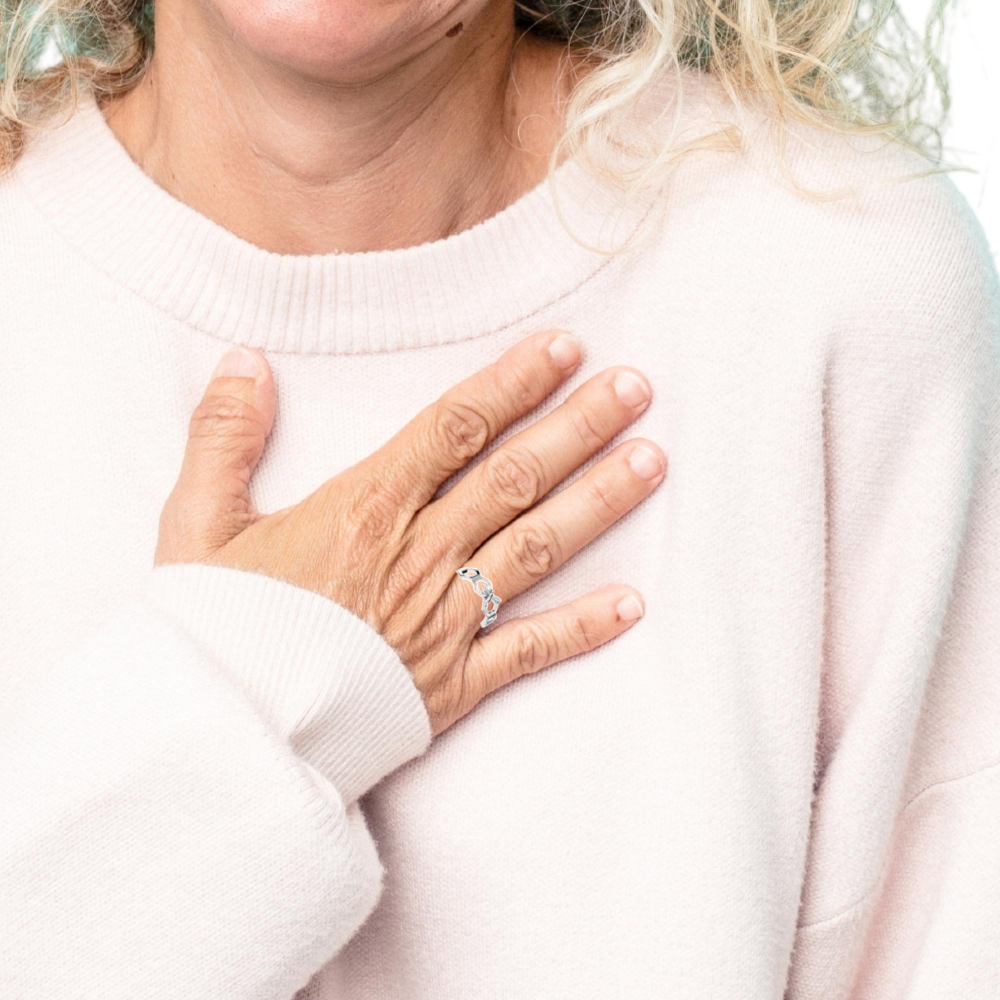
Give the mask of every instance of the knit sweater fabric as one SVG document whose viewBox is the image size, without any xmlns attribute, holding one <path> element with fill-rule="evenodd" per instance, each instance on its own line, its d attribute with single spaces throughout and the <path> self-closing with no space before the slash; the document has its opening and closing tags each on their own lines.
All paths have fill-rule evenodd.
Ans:
<svg viewBox="0 0 1000 1000">
<path fill-rule="evenodd" d="M 0 552 L 0 786 L 0 994 L 9 1000 L 282 1000 L 684 999 L 689 1000 L 997 1000 L 1000 980 L 1000 284 L 981 227 L 947 175 L 891 182 L 918 164 L 913 153 L 794 126 L 785 157 L 804 187 L 836 189 L 847 175 L 868 180 L 855 199 L 810 198 L 785 181 L 763 114 L 747 111 L 745 152 L 701 151 L 679 161 L 660 190 L 627 202 L 572 158 L 557 170 L 563 225 L 545 183 L 470 230 L 407 250 L 280 256 L 245 242 L 161 189 L 132 161 L 87 93 L 66 123 L 36 134 L 0 187 Z M 651 381 L 654 401 L 637 422 L 556 489 L 564 488 L 625 436 L 651 437 L 670 459 L 663 486 L 555 572 L 502 606 L 500 621 L 557 606 L 608 582 L 634 584 L 646 598 L 646 617 L 616 640 L 503 688 L 435 739 L 409 671 L 375 628 L 328 598 L 260 574 L 194 564 L 151 567 L 160 510 L 178 475 L 189 418 L 219 357 L 233 342 L 261 347 L 275 372 L 279 412 L 250 493 L 263 512 L 289 506 L 373 451 L 430 401 L 534 330 L 571 329 L 584 348 L 580 370 L 483 453 L 557 406 L 579 383 L 612 364 L 636 365 Z M 725 117 L 725 95 L 707 76 L 687 71 L 678 135 Z M 609 256 L 594 245 L 610 234 L 646 234 L 634 251 Z"/>
</svg>

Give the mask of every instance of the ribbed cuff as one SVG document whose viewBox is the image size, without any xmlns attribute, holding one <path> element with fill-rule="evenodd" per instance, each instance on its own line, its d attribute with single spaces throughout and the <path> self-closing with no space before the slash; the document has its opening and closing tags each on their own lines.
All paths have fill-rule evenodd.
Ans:
<svg viewBox="0 0 1000 1000">
<path fill-rule="evenodd" d="M 266 575 L 226 567 L 190 563 L 155 566 L 147 581 L 144 599 L 186 631 L 245 690 L 270 725 L 305 759 L 334 784 L 345 803 L 353 802 L 390 772 L 427 749 L 432 735 L 429 717 L 408 668 L 375 628 L 343 606 L 315 592 Z"/>
</svg>

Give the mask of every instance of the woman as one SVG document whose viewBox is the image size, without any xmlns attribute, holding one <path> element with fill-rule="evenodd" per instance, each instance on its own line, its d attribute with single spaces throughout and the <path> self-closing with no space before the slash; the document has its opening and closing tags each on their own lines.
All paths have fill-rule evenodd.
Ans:
<svg viewBox="0 0 1000 1000">
<path fill-rule="evenodd" d="M 4 997 L 452 998 L 995 998 L 1000 980 L 1000 726 L 1000 384 L 998 279 L 981 230 L 950 181 L 911 143 L 850 2 L 524 4 L 495 0 L 249 5 L 227 0 L 158 0 L 154 16 L 130 3 L 6 5 L 5 173 L 0 181 L 3 458 L 2 979 Z M 836 88 L 853 71 L 868 83 L 856 106 Z M 865 121 L 902 141 L 864 137 Z"/>
</svg>

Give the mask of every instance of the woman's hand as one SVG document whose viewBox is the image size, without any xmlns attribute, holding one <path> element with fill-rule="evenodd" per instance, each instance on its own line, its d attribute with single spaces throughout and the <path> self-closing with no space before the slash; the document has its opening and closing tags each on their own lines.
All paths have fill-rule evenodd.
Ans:
<svg viewBox="0 0 1000 1000">
<path fill-rule="evenodd" d="M 609 368 L 582 384 L 554 411 L 504 442 L 437 500 L 431 499 L 442 482 L 465 465 L 511 423 L 533 409 L 579 365 L 579 351 L 570 336 L 552 330 L 526 337 L 492 364 L 449 389 L 370 456 L 332 478 L 298 504 L 267 515 L 253 509 L 247 487 L 273 423 L 276 389 L 264 355 L 241 347 L 226 354 L 192 417 L 181 474 L 161 514 L 155 563 L 202 562 L 258 572 L 316 591 L 344 606 L 379 630 L 411 671 L 436 735 L 471 710 L 485 695 L 515 679 L 602 644 L 626 630 L 644 611 L 635 589 L 611 584 L 543 613 L 509 621 L 478 637 L 482 599 L 455 571 L 471 565 L 491 580 L 500 598 L 509 600 L 550 573 L 646 497 L 664 479 L 666 460 L 660 448 L 643 438 L 624 442 L 559 494 L 535 504 L 639 415 L 649 403 L 649 384 L 630 368 Z"/>
</svg>

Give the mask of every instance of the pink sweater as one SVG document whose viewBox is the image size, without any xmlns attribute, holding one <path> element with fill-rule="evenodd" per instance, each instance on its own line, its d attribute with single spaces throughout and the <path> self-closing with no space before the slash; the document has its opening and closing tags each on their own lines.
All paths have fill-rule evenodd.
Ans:
<svg viewBox="0 0 1000 1000">
<path fill-rule="evenodd" d="M 0 178 L 0 642 L 0 994 L 7 1000 L 335 1000 L 609 1000 L 996 1000 L 1000 995 L 1000 288 L 981 228 L 946 176 L 868 187 L 858 201 L 813 201 L 784 186 L 760 131 L 745 156 L 701 152 L 682 162 L 663 192 L 625 212 L 626 230 L 645 218 L 649 238 L 637 253 L 609 257 L 574 243 L 557 222 L 545 185 L 463 234 L 408 250 L 308 257 L 274 255 L 244 242 L 167 194 L 141 173 L 88 98 L 65 126 L 33 138 L 13 173 Z M 647 615 L 621 638 L 500 691 L 432 743 L 424 707 L 401 660 L 372 627 L 332 601 L 273 578 L 213 566 L 151 566 L 159 512 L 176 478 L 190 415 L 218 358 L 232 341 L 263 347 L 277 376 L 278 418 L 251 491 L 264 512 L 288 505 L 375 449 L 431 399 L 535 329 L 570 328 L 584 344 L 582 369 L 530 417 L 534 421 L 608 364 L 637 365 L 653 383 L 654 401 L 628 433 L 657 440 L 671 460 L 664 486 L 562 568 L 501 608 L 500 619 L 549 608 L 611 581 L 633 584 L 646 596 Z M 855 154 L 842 141 L 800 129 L 787 153 L 799 179 L 827 188 L 860 165 L 878 179 L 917 165 L 899 150 Z M 584 237 L 599 237 L 610 201 L 572 161 L 560 170 L 568 219 Z M 683 114 L 693 124 L 718 112 L 712 87 L 691 73 Z"/>
</svg>

